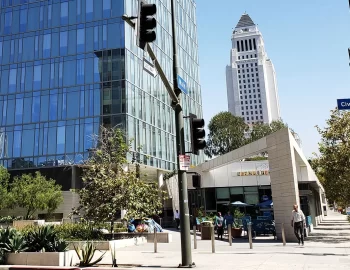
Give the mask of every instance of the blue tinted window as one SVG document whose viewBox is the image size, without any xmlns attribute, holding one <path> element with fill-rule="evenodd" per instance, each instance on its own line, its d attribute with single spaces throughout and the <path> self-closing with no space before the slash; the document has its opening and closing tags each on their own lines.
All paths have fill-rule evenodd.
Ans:
<svg viewBox="0 0 350 270">
<path fill-rule="evenodd" d="M 67 55 L 68 47 L 68 41 L 67 37 L 68 33 L 67 31 L 63 32 L 60 32 L 60 55 Z"/>
<path fill-rule="evenodd" d="M 67 86 L 74 85 L 76 82 L 76 62 L 74 61 L 65 61 L 64 64 L 63 71 L 64 69 L 63 82 L 63 86 Z"/>
<path fill-rule="evenodd" d="M 29 61 L 34 60 L 34 51 L 35 53 L 34 46 L 34 38 L 32 35 L 31 37 L 27 37 L 23 39 L 23 61 Z"/>
<path fill-rule="evenodd" d="M 23 119 L 23 99 L 16 99 L 16 104 L 15 119 L 15 123 L 17 124 L 21 124 Z"/>
<path fill-rule="evenodd" d="M 59 50 L 60 46 L 59 48 L 60 40 L 59 33 L 52 33 L 52 42 L 51 55 L 52 57 L 56 57 L 59 56 Z"/>
<path fill-rule="evenodd" d="M 85 51 L 85 29 L 78 29 L 77 32 L 77 52 L 80 53 Z"/>
<path fill-rule="evenodd" d="M 76 83 L 79 84 L 84 84 L 84 71 L 85 67 L 84 66 L 84 59 L 79 59 L 81 60 L 77 60 L 77 68 L 76 72 L 77 76 L 77 80 Z"/>
<path fill-rule="evenodd" d="M 36 65 L 38 66 L 34 66 L 34 81 L 33 86 L 34 90 L 38 90 L 41 89 L 41 74 L 42 68 L 41 70 L 41 65 Z"/>
<path fill-rule="evenodd" d="M 4 101 L 2 111 L 2 125 L 6 125 L 7 117 L 7 101 Z"/>
<path fill-rule="evenodd" d="M 33 82 L 33 66 L 28 66 L 27 68 L 26 66 L 25 79 L 25 91 L 30 91 L 34 88 L 32 88 Z"/>
<path fill-rule="evenodd" d="M 103 17 L 105 18 L 109 18 L 111 13 L 111 0 L 103 0 Z"/>
<path fill-rule="evenodd" d="M 9 34 L 11 33 L 12 19 L 12 12 L 6 12 L 5 15 L 5 21 L 4 32 L 5 34 Z"/>
<path fill-rule="evenodd" d="M 25 98 L 24 101 L 24 107 L 23 111 L 25 112 L 23 116 L 23 123 L 30 123 L 31 121 L 32 104 L 32 98 Z"/>
<path fill-rule="evenodd" d="M 57 120 L 57 110 L 58 98 L 57 94 L 53 94 L 55 95 L 50 95 L 50 99 L 49 116 L 49 120 Z"/>
<path fill-rule="evenodd" d="M 2 63 L 2 47 L 3 43 L 4 42 L 0 41 L 0 63 Z"/>
<path fill-rule="evenodd" d="M 8 93 L 8 82 L 9 70 L 3 70 L 1 73 L 1 93 L 5 94 Z"/>
<path fill-rule="evenodd" d="M 35 96 L 34 98 L 33 96 L 32 113 L 32 122 L 39 122 L 40 118 L 40 96 Z"/>
<path fill-rule="evenodd" d="M 57 128 L 57 154 L 64 154 L 65 150 L 65 126 L 62 126 Z"/>
<path fill-rule="evenodd" d="M 86 21 L 90 21 L 93 20 L 93 0 L 86 0 Z"/>
<path fill-rule="evenodd" d="M 50 127 L 48 130 L 48 154 L 54 154 L 56 153 L 56 149 L 57 133 L 57 128 L 55 127 Z"/>
<path fill-rule="evenodd" d="M 21 153 L 21 148 L 22 136 L 21 131 L 14 131 L 13 149 L 13 157 L 20 157 Z"/>
<path fill-rule="evenodd" d="M 67 139 L 65 144 L 66 148 L 66 152 L 69 153 L 75 152 L 74 151 L 74 143 L 75 139 L 74 134 L 74 126 L 67 126 L 66 129 L 66 137 Z"/>
<path fill-rule="evenodd" d="M 42 89 L 46 89 L 50 87 L 50 64 L 44 64 L 46 65 L 42 65 Z"/>
<path fill-rule="evenodd" d="M 68 24 L 68 2 L 65 2 L 61 3 L 61 25 L 65 25 Z"/>
<path fill-rule="evenodd" d="M 78 118 L 79 116 L 79 106 L 76 105 L 79 104 L 79 92 L 70 92 L 72 93 L 67 93 L 67 118 Z"/>
<path fill-rule="evenodd" d="M 39 29 L 39 21 L 40 15 L 39 11 L 40 11 L 38 7 L 33 7 L 35 8 L 30 8 L 28 12 L 28 18 L 29 16 L 30 20 L 28 20 L 28 30 L 35 30 Z"/>
<path fill-rule="evenodd" d="M 68 49 L 68 53 L 69 55 L 74 54 L 76 54 L 77 42 L 77 36 L 76 32 L 78 31 L 75 30 L 71 30 L 69 31 L 69 35 L 68 44 L 69 42 Z"/>
<path fill-rule="evenodd" d="M 43 46 L 43 57 L 45 58 L 50 57 L 51 49 L 51 34 L 46 34 L 44 35 Z"/>
<path fill-rule="evenodd" d="M 20 31 L 23 32 L 27 30 L 27 18 L 28 10 L 25 8 L 24 8 L 20 10 Z"/>
<path fill-rule="evenodd" d="M 48 116 L 49 100 L 49 96 L 47 95 L 43 96 L 41 96 L 41 100 L 40 113 L 40 120 L 41 122 L 46 121 L 48 120 Z"/>
<path fill-rule="evenodd" d="M 24 66 L 21 70 L 21 80 L 20 85 L 21 91 L 24 91 L 25 89 L 25 80 L 26 70 Z"/>
<path fill-rule="evenodd" d="M 23 138 L 26 138 L 22 140 L 22 156 L 33 156 L 34 145 L 35 139 L 34 134 L 34 130 L 23 130 Z"/>
<path fill-rule="evenodd" d="M 9 78 L 9 92 L 12 93 L 16 92 L 16 83 L 17 69 L 10 69 Z"/>
<path fill-rule="evenodd" d="M 6 124 L 9 125 L 13 125 L 14 123 L 15 106 L 15 101 L 13 98 L 12 100 L 8 100 L 7 113 L 7 119 Z"/>
</svg>

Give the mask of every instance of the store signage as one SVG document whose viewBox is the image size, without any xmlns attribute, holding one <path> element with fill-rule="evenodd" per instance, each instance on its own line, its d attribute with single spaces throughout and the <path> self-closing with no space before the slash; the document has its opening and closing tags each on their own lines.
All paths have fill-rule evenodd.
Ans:
<svg viewBox="0 0 350 270">
<path fill-rule="evenodd" d="M 262 170 L 258 171 L 249 171 L 241 172 L 237 172 L 237 176 L 256 176 L 265 175 L 269 175 L 269 171 L 267 170 Z"/>
</svg>

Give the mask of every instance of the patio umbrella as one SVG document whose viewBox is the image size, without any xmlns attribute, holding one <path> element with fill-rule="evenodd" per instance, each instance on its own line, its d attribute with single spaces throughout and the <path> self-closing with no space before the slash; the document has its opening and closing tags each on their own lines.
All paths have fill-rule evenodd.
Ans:
<svg viewBox="0 0 350 270">
<path fill-rule="evenodd" d="M 266 207 L 273 206 L 273 201 L 271 200 L 270 200 L 257 204 L 257 206 L 262 207 Z"/>
<path fill-rule="evenodd" d="M 233 206 L 240 207 L 244 207 L 251 206 L 251 205 L 244 203 L 240 201 L 234 201 L 236 202 L 232 202 L 231 205 Z"/>
</svg>

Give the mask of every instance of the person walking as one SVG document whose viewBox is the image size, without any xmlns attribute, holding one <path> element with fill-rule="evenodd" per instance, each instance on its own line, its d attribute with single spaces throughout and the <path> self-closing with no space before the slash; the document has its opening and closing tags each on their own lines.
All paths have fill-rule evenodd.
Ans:
<svg viewBox="0 0 350 270">
<path fill-rule="evenodd" d="M 215 225 L 217 229 L 218 239 L 221 237 L 221 241 L 223 238 L 224 229 L 223 227 L 224 219 L 221 214 L 221 212 L 218 212 L 218 214 L 215 218 Z"/>
<path fill-rule="evenodd" d="M 230 211 L 228 211 L 226 215 L 224 217 L 224 223 L 225 227 L 228 227 L 229 223 L 230 224 L 232 225 L 234 221 L 233 217 L 230 213 Z"/>
<path fill-rule="evenodd" d="M 304 232 L 305 220 L 305 216 L 302 210 L 298 209 L 298 205 L 294 205 L 293 208 L 291 220 L 291 226 L 294 227 L 294 233 L 298 240 L 299 246 L 301 242 L 303 246 L 304 244 Z"/>
<path fill-rule="evenodd" d="M 180 222 L 180 216 L 178 210 L 176 210 L 175 215 L 176 226 L 177 230 L 179 230 Z"/>
</svg>

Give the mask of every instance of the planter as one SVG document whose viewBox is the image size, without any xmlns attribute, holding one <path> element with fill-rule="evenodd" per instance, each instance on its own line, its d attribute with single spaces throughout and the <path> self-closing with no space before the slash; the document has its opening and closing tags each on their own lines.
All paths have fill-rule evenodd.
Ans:
<svg viewBox="0 0 350 270">
<path fill-rule="evenodd" d="M 201 226 L 201 240 L 211 240 L 211 226 Z"/>
<path fill-rule="evenodd" d="M 38 226 L 45 225 L 45 220 L 16 220 L 18 221 L 13 221 L 13 227 L 15 227 L 17 229 L 21 229 L 27 226 Z"/>
<path fill-rule="evenodd" d="M 109 250 L 111 245 L 114 248 L 120 248 L 143 244 L 147 243 L 147 241 L 146 237 L 133 237 L 135 238 L 117 240 L 105 241 L 90 241 L 95 245 L 97 250 Z M 78 247 L 79 246 L 83 246 L 88 241 L 70 241 L 69 244 L 69 248 L 70 250 L 74 250 L 74 246 Z"/>
<path fill-rule="evenodd" d="M 26 252 L 20 253 L 14 254 L 16 253 L 11 253 L 7 254 L 7 264 L 12 265 L 21 265 L 44 266 L 70 266 L 74 253 L 72 250 L 67 252 L 46 252 L 42 253 L 36 252 Z"/>
<path fill-rule="evenodd" d="M 242 228 L 231 228 L 231 234 L 233 238 L 241 238 L 242 236 Z"/>
</svg>

